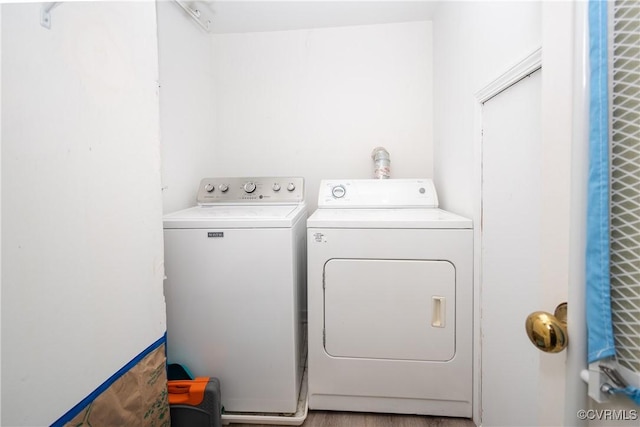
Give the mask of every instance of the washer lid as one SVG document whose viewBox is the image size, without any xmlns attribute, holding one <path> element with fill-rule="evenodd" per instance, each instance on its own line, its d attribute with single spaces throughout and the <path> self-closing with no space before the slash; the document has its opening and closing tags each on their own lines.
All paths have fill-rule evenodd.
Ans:
<svg viewBox="0 0 640 427">
<path fill-rule="evenodd" d="M 269 205 L 225 206 L 209 205 L 197 206 L 165 215 L 163 223 L 165 229 L 187 228 L 282 228 L 291 227 L 301 215 L 306 215 L 306 207 L 303 203 L 293 205 Z"/>
<path fill-rule="evenodd" d="M 430 228 L 449 229 L 472 229 L 472 223 L 470 219 L 439 209 L 428 208 L 424 209 L 402 208 L 364 209 L 325 209 L 317 209 L 307 220 L 307 227 L 312 228 L 394 228 L 417 229 Z"/>
</svg>

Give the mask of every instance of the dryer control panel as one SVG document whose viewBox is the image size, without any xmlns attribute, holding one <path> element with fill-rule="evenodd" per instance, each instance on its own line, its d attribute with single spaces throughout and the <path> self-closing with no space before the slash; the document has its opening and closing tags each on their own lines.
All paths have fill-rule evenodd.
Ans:
<svg viewBox="0 0 640 427">
<path fill-rule="evenodd" d="M 205 178 L 201 180 L 198 191 L 197 200 L 198 204 L 239 204 L 243 203 L 252 204 L 296 204 L 304 201 L 304 179 L 299 177 L 223 177 L 221 178 Z"/>
<path fill-rule="evenodd" d="M 438 208 L 437 194 L 432 180 L 427 179 L 345 179 L 343 180 L 322 180 L 320 185 L 318 201 L 318 208 Z"/>
</svg>

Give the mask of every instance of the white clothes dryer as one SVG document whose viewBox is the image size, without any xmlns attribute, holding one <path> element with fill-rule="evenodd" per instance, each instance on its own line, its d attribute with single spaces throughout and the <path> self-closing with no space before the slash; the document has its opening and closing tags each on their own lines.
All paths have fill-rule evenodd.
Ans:
<svg viewBox="0 0 640 427">
<path fill-rule="evenodd" d="M 306 311 L 306 226 L 307 209 L 304 200 L 304 183 L 302 178 L 205 178 L 199 185 L 198 206 L 166 215 L 164 221 L 167 322 L 167 354 L 169 363 L 182 363 L 196 376 L 210 376 L 220 378 L 222 403 L 226 412 L 257 413 L 296 413 L 303 371 L 303 316 Z"/>
<path fill-rule="evenodd" d="M 472 220 L 438 209 L 437 193 L 430 179 L 389 179 L 385 180 L 326 180 L 321 182 L 317 210 L 308 219 L 308 387 L 309 409 L 420 414 L 465 417 L 472 417 L 473 303 L 472 275 L 473 255 Z"/>
</svg>

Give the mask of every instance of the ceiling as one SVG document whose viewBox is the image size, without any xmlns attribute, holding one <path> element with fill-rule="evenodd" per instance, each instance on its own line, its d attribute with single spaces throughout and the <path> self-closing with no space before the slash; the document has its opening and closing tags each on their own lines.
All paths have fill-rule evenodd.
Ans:
<svg viewBox="0 0 640 427">
<path fill-rule="evenodd" d="M 211 17 L 211 33 L 230 33 L 272 31 L 376 24 L 431 20 L 438 2 L 433 0 L 386 0 L 380 1 L 358 0 L 284 0 L 277 1 L 269 0 L 206 0 L 194 2 L 205 5 L 204 11 Z"/>
</svg>

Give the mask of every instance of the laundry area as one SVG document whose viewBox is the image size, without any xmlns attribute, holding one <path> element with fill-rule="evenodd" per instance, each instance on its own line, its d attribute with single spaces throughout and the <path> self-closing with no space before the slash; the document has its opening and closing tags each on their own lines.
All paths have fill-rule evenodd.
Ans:
<svg viewBox="0 0 640 427">
<path fill-rule="evenodd" d="M 585 408 L 634 412 L 625 397 L 598 391 L 611 377 L 587 364 L 582 261 L 585 190 L 581 180 L 587 173 L 583 83 L 587 8 L 582 2 L 490 1 L 159 0 L 134 2 L 1 3 L 0 8 L 2 292 L 0 425 L 7 426 L 210 426 L 234 425 L 357 426 L 413 425 L 474 426 L 589 425 L 575 414 Z M 524 322 L 544 322 L 542 337 Z"/>
</svg>

